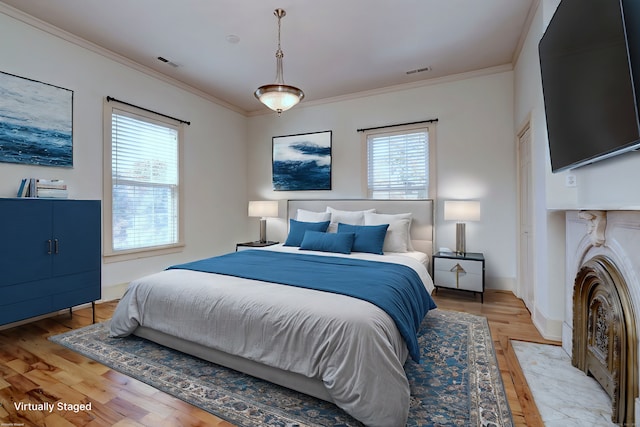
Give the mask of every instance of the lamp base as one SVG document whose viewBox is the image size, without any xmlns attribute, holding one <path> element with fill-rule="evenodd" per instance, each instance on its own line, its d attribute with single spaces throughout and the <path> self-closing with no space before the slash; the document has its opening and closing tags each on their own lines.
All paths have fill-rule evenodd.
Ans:
<svg viewBox="0 0 640 427">
<path fill-rule="evenodd" d="M 465 227 L 465 223 L 456 223 L 456 254 L 462 254 L 466 253 L 466 244 Z"/>
<path fill-rule="evenodd" d="M 266 222 L 267 222 L 265 218 L 261 218 L 260 221 L 260 234 L 259 243 L 265 243 L 267 242 L 266 235 Z"/>
</svg>

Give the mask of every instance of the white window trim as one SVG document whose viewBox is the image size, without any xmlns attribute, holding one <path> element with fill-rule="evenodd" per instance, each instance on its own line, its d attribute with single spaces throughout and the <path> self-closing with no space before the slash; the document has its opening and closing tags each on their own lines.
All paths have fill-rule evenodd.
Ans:
<svg viewBox="0 0 640 427">
<path fill-rule="evenodd" d="M 361 135 L 362 159 L 362 193 L 364 197 L 368 198 L 369 193 L 368 182 L 368 154 L 367 141 L 369 136 L 381 134 L 400 133 L 404 133 L 414 131 L 422 131 L 427 130 L 429 137 L 429 183 L 427 199 L 436 199 L 437 189 L 436 156 L 437 158 L 436 129 L 436 122 L 432 123 L 426 123 L 401 126 L 397 126 L 367 130 L 363 131 Z"/>
<path fill-rule="evenodd" d="M 184 125 L 178 121 L 112 100 L 108 102 L 105 98 L 103 105 L 103 206 L 103 262 L 109 263 L 180 252 L 184 247 L 184 218 L 183 209 L 184 203 L 183 168 Z M 157 246 L 146 248 L 117 251 L 113 252 L 112 221 L 112 116 L 114 109 L 126 112 L 135 116 L 139 116 L 141 120 L 155 122 L 161 125 L 170 125 L 178 128 L 178 240 L 175 244 Z"/>
</svg>

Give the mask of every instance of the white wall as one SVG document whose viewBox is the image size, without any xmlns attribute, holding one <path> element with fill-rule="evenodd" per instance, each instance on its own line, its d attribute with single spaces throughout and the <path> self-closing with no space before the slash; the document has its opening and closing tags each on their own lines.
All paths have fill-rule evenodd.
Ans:
<svg viewBox="0 0 640 427">
<path fill-rule="evenodd" d="M 571 171 L 576 177 L 578 196 L 578 206 L 584 208 L 618 210 L 640 210 L 640 169 L 640 152 L 634 151 Z"/>
<path fill-rule="evenodd" d="M 513 107 L 513 72 L 501 70 L 490 73 L 437 80 L 425 85 L 320 104 L 302 104 L 278 117 L 273 113 L 249 118 L 248 143 L 248 190 L 250 199 L 329 198 L 359 198 L 367 196 L 363 192 L 363 165 L 361 135 L 355 131 L 361 128 L 439 118 L 436 129 L 437 149 L 437 173 L 436 234 L 437 246 L 455 247 L 455 225 L 442 220 L 442 200 L 453 198 L 471 198 L 481 200 L 481 222 L 467 224 L 467 250 L 485 253 L 487 272 L 487 287 L 513 290 L 516 274 L 516 178 Z M 333 130 L 332 161 L 332 190 L 307 192 L 273 192 L 271 178 L 272 136 Z M 272 233 L 282 232 L 282 222 L 269 220 Z"/>
<path fill-rule="evenodd" d="M 563 179 L 554 179 L 556 174 L 547 173 L 547 185 L 549 209 L 568 210 L 577 209 L 640 210 L 640 188 L 637 184 L 640 180 L 640 152 L 629 152 L 606 160 L 572 170 L 568 172 L 576 176 L 575 196 L 570 204 L 563 203 L 561 195 L 567 191 L 563 187 Z M 545 17 L 551 18 L 560 0 L 545 0 Z M 563 212 L 556 212 L 557 223 L 562 221 Z M 554 288 L 554 298 L 557 297 L 557 289 Z M 562 255 L 558 254 L 557 263 Z"/>
<path fill-rule="evenodd" d="M 560 339 L 563 316 L 565 268 L 564 261 L 565 239 L 564 211 L 584 209 L 640 209 L 640 187 L 634 184 L 640 179 L 640 153 L 633 152 L 577 169 L 560 173 L 551 173 L 538 52 L 538 44 L 560 1 L 558 0 L 541 1 L 514 69 L 515 78 L 515 121 L 517 129 L 529 119 L 532 127 L 533 153 L 534 206 L 535 216 L 534 222 L 535 250 L 534 258 L 535 306 L 532 315 L 534 323 L 545 338 Z M 577 187 L 566 187 L 565 179 L 568 174 L 576 175 Z"/>
<path fill-rule="evenodd" d="M 546 124 L 538 50 L 538 43 L 560 0 L 543 0 L 538 7 L 514 69 L 515 91 L 515 123 L 518 130 L 529 121 L 532 131 L 532 149 L 533 219 L 533 243 L 534 247 L 533 260 L 534 264 L 533 279 L 535 290 L 532 312 L 532 320 L 544 338 L 560 340 L 561 336 L 564 296 L 562 292 L 564 285 L 564 214 L 556 209 L 571 208 L 577 203 L 577 189 L 564 186 L 566 174 L 551 174 L 547 137 Z"/>
<path fill-rule="evenodd" d="M 589 208 L 612 209 L 640 209 L 640 187 L 634 184 L 640 180 L 640 152 L 634 152 L 626 153 L 616 157 L 566 172 L 554 174 L 550 172 L 550 166 L 547 149 L 545 162 L 546 196 L 548 210 L 567 210 Z M 536 45 L 542 36 L 558 5 L 561 0 L 542 0 L 541 5 L 539 24 L 531 29 L 529 37 Z M 535 103 L 535 109 L 540 112 L 544 120 L 544 106 L 542 102 L 541 81 L 535 81 L 529 78 L 529 91 L 533 90 L 538 94 Z M 565 183 L 566 174 L 575 174 L 577 184 L 576 188 L 566 188 Z M 517 97 L 519 104 L 530 103 L 531 96 L 520 96 L 525 92 L 517 89 Z M 545 122 L 539 140 L 541 146 L 547 146 Z M 524 109 L 517 108 L 517 114 L 522 114 Z M 534 60 L 534 55 L 528 55 L 530 60 Z M 535 61 L 538 61 L 537 49 L 535 55 Z M 535 70 L 539 76 L 539 65 Z M 534 68 L 530 66 L 529 72 Z"/>
<path fill-rule="evenodd" d="M 0 9 L 0 70 L 9 73 L 74 90 L 73 120 L 74 168 L 59 168 L 0 163 L 0 197 L 14 197 L 20 180 L 29 177 L 65 179 L 69 186 L 70 197 L 80 199 L 102 199 L 102 128 L 103 98 L 109 96 L 189 121 L 192 125 L 186 127 L 184 144 L 185 232 L 186 247 L 182 253 L 145 258 L 134 261 L 103 264 L 103 297 L 111 292 L 110 288 L 146 274 L 158 271 L 172 264 L 233 250 L 235 242 L 247 238 L 246 200 L 246 140 L 247 118 L 202 97 L 39 29 L 13 18 Z"/>
</svg>

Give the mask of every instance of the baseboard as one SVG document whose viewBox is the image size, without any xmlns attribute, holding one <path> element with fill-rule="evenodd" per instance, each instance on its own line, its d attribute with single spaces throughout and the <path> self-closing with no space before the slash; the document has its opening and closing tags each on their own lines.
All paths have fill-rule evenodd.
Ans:
<svg viewBox="0 0 640 427">
<path fill-rule="evenodd" d="M 64 314 L 69 314 L 69 308 L 64 309 L 45 314 L 29 318 L 14 322 L 5 324 L 0 326 L 0 330 L 3 330 L 12 328 L 47 318 L 57 316 Z M 89 306 L 90 308 L 90 303 Z"/>
<path fill-rule="evenodd" d="M 70 310 L 74 311 L 92 307 L 92 303 L 86 303 L 75 306 L 59 310 L 41 315 L 2 325 L 0 325 L 0 330 L 5 330 L 47 318 L 71 313 Z M 102 298 L 94 303 L 106 302 L 120 299 L 126 290 L 128 283 L 124 283 L 102 289 Z"/>
<path fill-rule="evenodd" d="M 515 282 L 516 284 L 515 278 L 503 277 L 486 277 L 485 280 L 485 288 L 488 289 L 498 290 L 505 291 L 509 291 L 515 294 Z"/>
<path fill-rule="evenodd" d="M 556 320 L 547 318 L 541 311 L 536 308 L 532 316 L 532 320 L 534 325 L 545 339 L 555 341 L 561 341 L 562 339 L 563 320 Z"/>
<path fill-rule="evenodd" d="M 104 286 L 102 288 L 102 298 L 97 302 L 103 302 L 117 300 L 121 299 L 125 292 L 129 284 L 130 283 L 122 283 L 118 284 Z"/>
</svg>

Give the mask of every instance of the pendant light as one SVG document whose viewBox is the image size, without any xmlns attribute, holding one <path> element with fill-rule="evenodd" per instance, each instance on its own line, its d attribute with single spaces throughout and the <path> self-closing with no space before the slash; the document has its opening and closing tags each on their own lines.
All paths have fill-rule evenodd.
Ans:
<svg viewBox="0 0 640 427">
<path fill-rule="evenodd" d="M 283 69 L 283 54 L 280 41 L 281 18 L 287 15 L 283 9 L 275 9 L 274 14 L 278 20 L 278 48 L 276 52 L 277 67 L 276 72 L 276 79 L 275 83 L 261 86 L 254 93 L 255 97 L 266 106 L 280 115 L 284 111 L 288 110 L 300 102 L 304 97 L 303 91 L 296 87 L 284 84 Z"/>
</svg>

